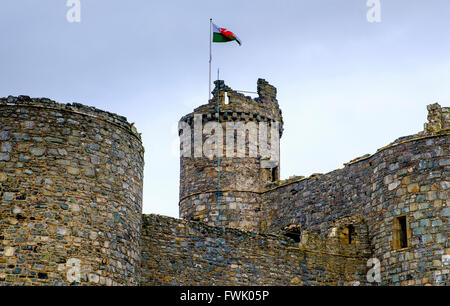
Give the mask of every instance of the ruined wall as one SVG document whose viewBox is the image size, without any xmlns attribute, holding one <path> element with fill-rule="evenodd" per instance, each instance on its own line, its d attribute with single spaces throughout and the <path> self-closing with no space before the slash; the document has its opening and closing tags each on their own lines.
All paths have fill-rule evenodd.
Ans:
<svg viewBox="0 0 450 306">
<path fill-rule="evenodd" d="M 424 123 L 424 133 L 427 134 L 434 133 L 438 133 L 441 131 L 450 129 L 450 107 L 442 107 L 437 103 L 435 103 L 427 106 L 428 112 L 428 123 Z"/>
<path fill-rule="evenodd" d="M 156 215 L 144 215 L 142 233 L 142 285 L 350 285 L 356 282 L 365 283 L 367 253 L 355 245 L 351 248 L 341 245 L 325 242 L 316 236 L 304 233 L 300 244 L 296 243 L 292 239 L 277 235 L 261 234 L 229 228 L 213 227 L 200 222 L 193 222 Z"/>
<path fill-rule="evenodd" d="M 400 138 L 375 153 L 351 161 L 342 169 L 305 178 L 300 177 L 268 184 L 269 173 L 261 167 L 262 157 L 223 159 L 221 223 L 218 219 L 217 194 L 217 159 L 181 158 L 180 215 L 184 218 L 204 221 L 196 222 L 153 215 L 142 215 L 143 149 L 140 136 L 126 118 L 79 104 L 62 104 L 46 99 L 33 99 L 22 96 L 0 98 L 0 285 L 162 285 L 335 285 L 366 284 L 367 260 L 376 257 L 381 263 L 381 285 L 449 285 L 450 255 L 449 239 L 450 199 L 449 109 L 435 104 L 429 106 L 428 122 L 421 133 Z M 230 105 L 223 104 L 221 120 L 272 121 L 275 115 L 282 123 L 281 112 L 275 102 L 275 89 L 261 79 L 258 83 L 259 99 L 250 99 L 225 87 L 230 93 Z M 196 111 L 207 121 L 214 120 L 215 106 L 213 100 L 199 108 L 182 120 L 190 121 Z M 404 220 L 405 236 L 399 239 L 400 219 Z"/>
<path fill-rule="evenodd" d="M 372 171 L 372 188 L 371 201 L 364 204 L 364 212 L 369 220 L 369 227 L 375 256 L 381 260 L 382 268 L 382 276 L 386 284 L 420 285 L 431 284 L 440 285 L 444 284 L 449 285 L 449 266 L 445 264 L 445 254 L 450 252 L 448 243 L 450 208 L 449 186 L 450 176 L 450 158 L 449 153 L 450 135 L 414 140 L 384 150 L 374 158 L 373 162 L 376 166 Z M 394 239 L 395 225 L 395 217 L 403 215 L 407 218 L 408 234 L 408 247 L 400 249 L 396 248 Z"/>
<path fill-rule="evenodd" d="M 180 217 L 189 220 L 199 220 L 212 225 L 226 224 L 228 226 L 250 230 L 258 230 L 260 204 L 255 194 L 263 190 L 264 186 L 271 178 L 272 173 L 270 169 L 263 169 L 261 163 L 265 156 L 261 156 L 258 144 L 253 148 L 250 144 L 250 139 L 248 135 L 244 144 L 245 157 L 229 157 L 227 150 L 238 154 L 238 134 L 226 127 L 228 123 L 254 123 L 256 127 L 262 122 L 267 123 L 269 140 L 271 133 L 270 128 L 275 122 L 279 123 L 276 133 L 282 134 L 282 119 L 276 96 L 276 88 L 259 78 L 258 83 L 258 91 L 259 97 L 253 99 L 233 90 L 220 81 L 216 81 L 212 99 L 205 105 L 196 108 L 194 112 L 183 117 L 180 122 L 189 124 L 190 131 L 180 130 L 181 135 L 187 132 L 191 133 L 187 138 L 191 140 L 190 157 L 181 157 L 180 174 Z M 220 218 L 217 198 L 218 182 L 218 162 L 217 153 L 209 158 L 204 154 L 196 157 L 194 147 L 196 143 L 194 130 L 196 129 L 195 115 L 200 115 L 201 123 L 197 123 L 200 127 L 200 149 L 205 152 L 207 135 L 201 135 L 202 128 L 206 129 L 206 123 L 217 123 L 217 99 L 219 99 L 220 121 L 223 131 L 223 143 L 220 148 L 222 156 L 220 160 L 220 188 L 222 192 L 220 204 Z M 229 103 L 225 103 L 225 91 L 229 99 Z M 279 176 L 279 168 L 276 168 L 275 175 Z M 232 143 L 227 143 L 227 139 L 232 139 Z M 249 152 L 256 152 L 253 156 Z"/>
<path fill-rule="evenodd" d="M 81 284 L 131 285 L 138 283 L 138 268 L 140 260 L 139 238 L 141 222 L 143 166 L 143 149 L 140 136 L 124 117 L 78 104 L 62 104 L 46 99 L 31 99 L 27 96 L 0 98 L 0 283 L 19 285 L 70 285 L 67 274 L 79 267 L 80 275 L 71 282 Z"/>
<path fill-rule="evenodd" d="M 449 284 L 449 267 L 445 255 L 450 253 L 448 241 L 450 208 L 449 189 L 450 162 L 449 151 L 449 134 L 441 129 L 440 133 L 415 135 L 405 137 L 382 149 L 373 155 L 354 160 L 343 168 L 326 174 L 281 183 L 286 185 L 275 187 L 260 197 L 263 198 L 261 231 L 278 232 L 288 225 L 299 225 L 301 229 L 316 233 L 323 237 L 331 236 L 345 224 L 366 225 L 369 241 L 367 248 L 373 256 L 381 261 L 382 284 L 422 285 L 429 284 Z M 405 249 L 396 247 L 396 219 L 400 216 L 405 216 L 407 221 L 408 245 Z M 358 238 L 361 234 L 357 229 L 354 236 Z"/>
<path fill-rule="evenodd" d="M 307 232 L 317 235 L 324 241 L 347 241 L 349 247 L 355 246 L 381 261 L 382 284 L 407 285 L 448 284 L 449 278 L 450 249 L 448 241 L 449 225 L 449 174 L 450 170 L 449 145 L 450 109 L 436 103 L 428 106 L 428 119 L 423 132 L 401 138 L 371 155 L 366 155 L 351 161 L 342 168 L 326 174 L 315 174 L 308 178 L 296 177 L 288 180 L 269 183 L 268 173 L 258 168 L 261 163 L 261 156 L 257 159 L 240 158 L 224 161 L 222 191 L 224 195 L 221 208 L 221 223 L 217 222 L 217 160 L 181 159 L 180 217 L 190 220 L 200 220 L 212 225 L 220 225 L 267 233 L 283 233 L 289 228 L 295 228 L 300 232 Z M 274 118 L 273 109 L 281 115 L 277 103 L 275 108 L 268 107 L 266 111 L 253 108 L 255 101 L 238 96 L 239 103 L 229 106 L 230 115 L 226 115 L 226 107 L 221 122 L 245 118 L 248 112 L 253 119 L 261 111 L 268 118 Z M 209 104 L 196 109 L 193 113 L 201 113 L 210 120 L 217 120 L 214 102 L 215 97 Z M 268 91 L 274 100 L 276 89 L 267 84 Z M 225 91 L 231 90 L 218 81 L 215 89 L 223 87 Z M 192 114 L 181 119 L 191 118 Z"/>
</svg>

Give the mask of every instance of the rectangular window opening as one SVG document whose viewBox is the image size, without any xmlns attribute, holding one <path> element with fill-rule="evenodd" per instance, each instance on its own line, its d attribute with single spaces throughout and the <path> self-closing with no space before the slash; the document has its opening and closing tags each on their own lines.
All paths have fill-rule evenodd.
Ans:
<svg viewBox="0 0 450 306">
<path fill-rule="evenodd" d="M 352 243 L 352 239 L 355 233 L 355 229 L 353 225 L 349 225 L 347 226 L 348 230 L 348 244 L 351 244 Z"/>
<path fill-rule="evenodd" d="M 407 221 L 407 217 L 405 216 L 400 216 L 395 218 L 394 231 L 394 243 L 396 248 L 399 249 L 407 248 L 408 246 L 408 236 Z"/>
<path fill-rule="evenodd" d="M 278 179 L 278 167 L 275 167 L 271 169 L 271 180 L 272 182 L 276 182 Z"/>
</svg>

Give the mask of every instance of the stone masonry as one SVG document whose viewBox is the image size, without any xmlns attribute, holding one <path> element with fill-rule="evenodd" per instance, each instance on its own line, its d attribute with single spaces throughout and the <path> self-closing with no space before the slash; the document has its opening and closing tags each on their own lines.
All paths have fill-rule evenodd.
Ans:
<svg viewBox="0 0 450 306">
<path fill-rule="evenodd" d="M 46 99 L 34 99 L 24 96 L 0 99 L 0 243 L 0 284 L 15 285 L 63 285 L 76 284 L 131 285 L 139 283 L 138 272 L 140 261 L 140 235 L 142 207 L 143 152 L 140 136 L 123 117 L 78 104 L 62 104 Z M 74 272 L 72 279 L 66 274 Z M 75 274 L 77 270 L 81 271 L 79 277 Z"/>
<path fill-rule="evenodd" d="M 259 153 L 254 157 L 247 156 L 252 149 L 247 138 L 244 157 L 221 158 L 221 184 L 218 190 L 217 157 L 180 157 L 180 219 L 156 215 L 142 215 L 143 149 L 140 134 L 124 117 L 79 104 L 62 104 L 49 100 L 20 96 L 0 99 L 0 285 L 449 285 L 450 255 L 449 237 L 450 199 L 449 109 L 436 103 L 428 106 L 428 121 L 420 133 L 399 138 L 373 154 L 355 158 L 341 168 L 325 174 L 314 174 L 309 177 L 296 176 L 279 181 L 279 166 L 272 168 L 260 167 L 266 158 Z M 283 121 L 274 86 L 261 79 L 257 83 L 258 98 L 251 99 L 216 80 L 212 99 L 179 120 L 191 126 L 197 115 L 205 123 L 219 120 L 221 125 L 238 121 L 277 123 L 279 136 L 283 134 Z M 380 262 L 380 282 L 374 282 L 366 277 L 374 259 Z M 223 153 L 230 147 L 224 134 Z M 221 116 L 217 119 L 217 101 Z"/>
<path fill-rule="evenodd" d="M 261 168 L 262 155 L 258 153 L 255 157 L 250 157 L 250 149 L 248 139 L 245 145 L 246 157 L 229 157 L 225 154 L 228 148 L 226 141 L 228 135 L 224 134 L 224 144 L 221 148 L 222 153 L 221 160 L 221 204 L 219 217 L 217 203 L 218 161 L 217 156 L 212 159 L 205 157 L 196 157 L 192 147 L 192 157 L 182 157 L 180 168 L 180 217 L 189 220 L 201 221 L 211 225 L 223 224 L 230 227 L 235 227 L 243 229 L 254 229 L 259 223 L 259 212 L 261 208 L 258 195 L 270 179 L 270 169 Z M 267 122 L 269 126 L 275 122 L 279 122 L 278 134 L 282 135 L 283 123 L 282 115 L 276 99 L 276 88 L 259 78 L 257 86 L 260 97 L 253 99 L 231 89 L 220 80 L 215 82 L 216 86 L 213 92 L 213 96 L 208 104 L 199 107 L 180 120 L 194 126 L 194 115 L 200 115 L 203 124 L 212 121 L 217 121 L 217 101 L 221 106 L 220 121 L 224 131 L 231 133 L 226 124 L 241 122 L 245 124 L 252 123 Z M 225 104 L 225 92 L 230 102 Z M 192 143 L 196 142 L 192 132 Z M 231 135 L 232 139 L 236 139 L 238 135 Z M 231 147 L 235 150 L 234 141 Z M 276 177 L 280 169 L 276 169 Z M 258 147 L 252 149 L 260 151 Z"/>
</svg>

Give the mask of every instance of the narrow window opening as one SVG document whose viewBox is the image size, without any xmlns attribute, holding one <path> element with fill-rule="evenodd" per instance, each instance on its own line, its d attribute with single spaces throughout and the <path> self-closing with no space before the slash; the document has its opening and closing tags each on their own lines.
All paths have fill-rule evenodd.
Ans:
<svg viewBox="0 0 450 306">
<path fill-rule="evenodd" d="M 229 104 L 229 98 L 227 92 L 225 92 L 224 97 L 224 104 L 227 105 Z"/>
<path fill-rule="evenodd" d="M 406 216 L 400 216 L 395 218 L 394 223 L 394 246 L 398 249 L 407 248 L 408 246 L 408 239 L 407 224 L 407 220 Z"/>
<path fill-rule="evenodd" d="M 401 248 L 405 248 L 408 246 L 407 239 L 407 233 L 406 218 L 404 215 L 403 217 L 399 217 L 400 229 L 400 246 Z"/>
<path fill-rule="evenodd" d="M 355 228 L 353 224 L 348 224 L 350 225 L 347 225 L 340 227 L 339 234 L 339 238 L 341 243 L 344 244 L 352 244 L 352 243 L 355 239 L 356 235 Z"/>
<path fill-rule="evenodd" d="M 275 167 L 271 169 L 271 180 L 272 182 L 276 182 L 278 179 L 278 167 Z"/>
<path fill-rule="evenodd" d="M 347 226 L 348 232 L 348 244 L 351 244 L 352 242 L 353 237 L 354 239 L 355 229 L 353 225 L 349 225 Z"/>
</svg>

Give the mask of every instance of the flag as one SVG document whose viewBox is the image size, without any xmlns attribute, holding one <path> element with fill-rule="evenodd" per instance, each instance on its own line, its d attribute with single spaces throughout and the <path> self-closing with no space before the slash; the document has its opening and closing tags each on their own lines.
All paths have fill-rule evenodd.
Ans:
<svg viewBox="0 0 450 306">
<path fill-rule="evenodd" d="M 228 30 L 224 28 L 221 28 L 212 23 L 213 27 L 213 42 L 225 42 L 234 41 L 234 40 L 240 45 L 241 45 L 241 41 L 240 40 L 235 34 Z"/>
</svg>

